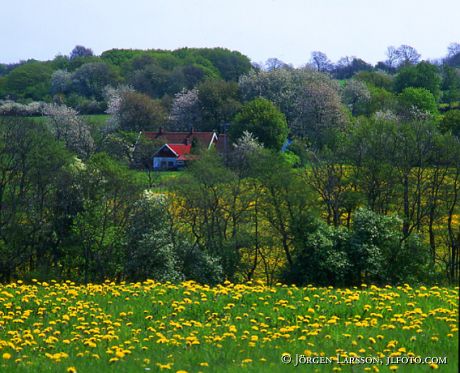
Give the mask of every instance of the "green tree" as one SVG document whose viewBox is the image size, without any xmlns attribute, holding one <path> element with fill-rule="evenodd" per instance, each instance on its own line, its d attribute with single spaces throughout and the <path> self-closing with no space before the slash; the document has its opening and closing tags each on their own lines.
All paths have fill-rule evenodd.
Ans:
<svg viewBox="0 0 460 373">
<path fill-rule="evenodd" d="M 181 89 L 176 87 L 177 91 L 173 92 L 168 85 L 169 85 L 171 77 L 171 72 L 170 72 L 158 65 L 157 61 L 150 57 L 151 62 L 133 71 L 128 76 L 128 83 L 136 90 L 153 98 L 159 98 L 168 93 L 170 95 L 175 93 L 183 88 L 183 83 L 176 81 L 175 86 L 180 85 Z M 138 58 L 132 62 L 134 66 L 139 65 Z"/>
<path fill-rule="evenodd" d="M 446 103 L 452 103 L 460 100 L 460 70 L 451 67 L 447 65 L 443 65 L 442 70 L 442 82 L 441 86 L 442 90 L 442 101 Z"/>
<path fill-rule="evenodd" d="M 60 188 L 68 177 L 66 168 L 71 162 L 71 158 L 62 145 L 55 141 L 44 125 L 22 119 L 5 119 L 0 121 L 0 276 L 3 281 L 10 281 L 13 276 L 22 276 L 35 271 L 40 267 L 46 272 L 51 273 L 52 269 L 58 270 L 59 251 L 58 246 L 62 236 L 58 235 L 57 227 L 59 223 L 56 218 L 58 207 L 62 202 L 58 194 L 64 190 Z"/>
<path fill-rule="evenodd" d="M 433 271 L 430 265 L 429 252 L 417 235 L 405 241 L 400 228 L 402 221 L 394 216 L 385 216 L 360 208 L 355 215 L 347 251 L 349 262 L 353 264 L 350 270 L 351 277 L 349 284 L 371 283 L 384 284 L 399 284 L 403 282 L 419 282 L 429 278 L 429 273 Z"/>
<path fill-rule="evenodd" d="M 444 114 L 444 116 L 441 122 L 441 129 L 444 133 L 444 131 L 449 131 L 455 136 L 460 139 L 460 110 L 450 110 Z"/>
<path fill-rule="evenodd" d="M 360 118 L 347 138 L 346 149 L 346 155 L 347 163 L 351 163 L 353 174 L 350 179 L 354 179 L 355 189 L 359 190 L 363 195 L 367 207 L 373 211 L 382 214 L 386 214 L 391 211 L 392 203 L 396 198 L 398 180 L 388 156 L 396 151 L 394 140 L 394 136 L 397 126 L 397 122 L 388 120 Z"/>
<path fill-rule="evenodd" d="M 256 190 L 258 194 L 260 215 L 269 225 L 272 230 L 272 238 L 283 251 L 288 267 L 293 267 L 293 253 L 305 243 L 305 235 L 309 233 L 309 228 L 316 217 L 317 205 L 316 200 L 313 196 L 312 189 L 302 174 L 294 170 L 282 154 L 267 149 L 252 154 L 250 168 L 252 177 L 257 180 Z"/>
<path fill-rule="evenodd" d="M 201 251 L 207 254 L 212 258 L 218 259 L 223 269 L 224 276 L 230 279 L 235 279 L 241 262 L 241 250 L 244 244 L 244 223 L 250 200 L 244 190 L 241 178 L 234 172 L 223 165 L 223 161 L 213 150 L 202 153 L 200 159 L 194 162 L 180 179 L 173 183 L 172 189 L 175 196 L 175 207 L 174 218 L 178 228 L 188 233 L 191 241 Z"/>
<path fill-rule="evenodd" d="M 345 57 L 340 59 L 334 67 L 332 71 L 333 76 L 337 79 L 349 79 L 355 74 L 361 71 L 367 71 L 372 70 L 372 66 L 361 59 L 354 57 Z"/>
<path fill-rule="evenodd" d="M 92 62 L 84 64 L 73 73 L 72 78 L 74 90 L 81 95 L 87 97 L 91 97 L 97 100 L 102 100 L 105 87 L 110 85 L 114 86 L 118 83 L 120 79 L 113 67 L 101 62 Z"/>
<path fill-rule="evenodd" d="M 246 131 L 252 133 L 264 146 L 276 150 L 280 150 L 287 137 L 288 131 L 286 120 L 284 115 L 269 100 L 262 98 L 257 98 L 243 105 L 240 111 L 235 117 L 230 129 L 230 135 L 234 142 Z"/>
<path fill-rule="evenodd" d="M 201 114 L 201 122 L 198 129 L 203 131 L 216 130 L 220 130 L 220 126 L 231 121 L 235 114 L 241 107 L 240 99 L 239 95 L 238 84 L 234 82 L 228 82 L 220 80 L 207 80 L 197 86 L 199 103 Z"/>
<path fill-rule="evenodd" d="M 49 99 L 50 89 L 50 81 L 52 73 L 52 68 L 49 64 L 32 60 L 15 68 L 5 77 L 5 81 L 3 84 L 4 93 L 14 99 L 21 99 L 44 100 Z"/>
<path fill-rule="evenodd" d="M 383 88 L 389 91 L 391 91 L 393 87 L 393 76 L 381 71 L 362 71 L 354 75 L 354 79 L 359 80 L 376 87 Z"/>
<path fill-rule="evenodd" d="M 122 130 L 129 131 L 141 131 L 156 130 L 166 122 L 166 113 L 160 101 L 151 99 L 151 98 L 143 94 L 136 92 L 132 92 L 126 91 L 121 96 L 121 100 L 116 112 L 114 114 L 117 124 Z"/>
<path fill-rule="evenodd" d="M 440 93 L 441 78 L 439 73 L 437 67 L 427 62 L 424 61 L 414 66 L 409 65 L 402 68 L 397 75 L 394 82 L 394 90 L 399 93 L 404 91 L 405 88 L 413 87 L 414 88 L 423 88 L 431 92 L 435 99 L 439 99 Z"/>
<path fill-rule="evenodd" d="M 346 251 L 347 242 L 350 234 L 345 228 L 336 228 L 329 226 L 318 220 L 311 222 L 305 229 L 306 233 L 302 248 L 294 253 L 293 266 L 285 268 L 282 277 L 285 282 L 299 285 L 316 284 L 324 286 L 344 286 L 349 283 L 351 264 Z"/>
<path fill-rule="evenodd" d="M 120 278 L 123 274 L 122 264 L 123 250 L 123 241 L 127 227 L 128 218 L 134 206 L 135 201 L 139 199 L 141 187 L 128 169 L 119 165 L 104 153 L 97 153 L 90 158 L 81 176 L 81 185 L 83 197 L 83 208 L 77 215 L 73 221 L 72 230 L 72 237 L 74 244 L 78 249 L 78 260 L 77 267 L 82 275 L 84 282 L 93 281 L 101 281 L 106 278 Z"/>
<path fill-rule="evenodd" d="M 238 81 L 238 78 L 242 75 L 248 73 L 251 68 L 251 64 L 249 58 L 237 51 L 233 51 L 223 48 L 204 48 L 196 50 L 197 54 L 201 55 L 210 61 L 219 71 L 223 79 L 230 81 Z"/>
<path fill-rule="evenodd" d="M 305 177 L 309 184 L 318 194 L 322 203 L 324 204 L 326 212 L 326 222 L 335 226 L 342 224 L 342 219 L 345 214 L 348 226 L 350 223 L 352 210 L 354 210 L 359 199 L 360 194 L 353 186 L 347 166 L 343 160 L 343 156 L 342 149 L 334 149 L 334 151 L 327 148 L 316 152 L 310 151 L 310 160 Z M 339 143 L 340 147 L 343 144 Z"/>
<path fill-rule="evenodd" d="M 418 88 L 408 87 L 403 90 L 398 96 L 399 108 L 399 112 L 405 117 L 411 118 L 412 117 L 416 118 L 420 115 L 427 114 L 434 115 L 438 113 L 436 101 L 432 93 L 428 90 L 424 88 Z"/>
<path fill-rule="evenodd" d="M 369 84 L 368 88 L 370 93 L 370 98 L 365 106 L 366 114 L 369 116 L 377 112 L 384 112 L 389 111 L 396 112 L 397 104 L 397 98 L 395 94 L 390 91 L 383 88 L 373 86 Z"/>
</svg>

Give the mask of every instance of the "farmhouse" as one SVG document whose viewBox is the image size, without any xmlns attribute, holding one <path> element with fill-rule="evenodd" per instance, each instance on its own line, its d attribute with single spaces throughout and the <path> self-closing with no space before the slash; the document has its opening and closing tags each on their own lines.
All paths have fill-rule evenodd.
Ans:
<svg viewBox="0 0 460 373">
<path fill-rule="evenodd" d="M 215 132 L 196 132 L 193 129 L 187 132 L 167 132 L 160 128 L 159 132 L 144 132 L 143 135 L 149 139 L 158 141 L 164 143 L 153 155 L 153 170 L 179 170 L 185 167 L 187 163 L 198 158 L 197 149 L 203 149 L 207 150 L 213 147 L 222 154 L 226 151 L 227 143 L 226 135 L 219 135 Z"/>
</svg>

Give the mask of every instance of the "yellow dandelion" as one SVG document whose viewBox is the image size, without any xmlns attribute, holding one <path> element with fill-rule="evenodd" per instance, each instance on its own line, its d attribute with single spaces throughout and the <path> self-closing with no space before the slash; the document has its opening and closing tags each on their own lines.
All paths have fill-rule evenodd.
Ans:
<svg viewBox="0 0 460 373">
<path fill-rule="evenodd" d="M 156 363 L 156 364 L 159 368 L 160 370 L 167 369 L 168 369 L 168 370 L 172 368 L 172 364 L 170 363 L 166 364 Z"/>
<path fill-rule="evenodd" d="M 125 352 L 121 350 L 117 350 L 115 354 L 116 357 L 119 358 L 123 358 L 125 356 Z"/>
<path fill-rule="evenodd" d="M 3 353 L 2 358 L 5 360 L 11 359 L 11 354 L 7 353 Z"/>
</svg>

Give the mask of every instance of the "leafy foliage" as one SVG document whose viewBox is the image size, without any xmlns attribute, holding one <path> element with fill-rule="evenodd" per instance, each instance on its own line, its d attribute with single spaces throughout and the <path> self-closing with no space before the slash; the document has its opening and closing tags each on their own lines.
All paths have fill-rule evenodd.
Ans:
<svg viewBox="0 0 460 373">
<path fill-rule="evenodd" d="M 3 90 L 8 97 L 16 99 L 46 100 L 50 92 L 50 80 L 52 73 L 52 69 L 50 65 L 45 63 L 41 63 L 37 61 L 32 61 L 20 65 L 9 73 L 5 78 L 3 85 Z"/>
<path fill-rule="evenodd" d="M 286 120 L 283 114 L 268 100 L 261 98 L 257 98 L 244 105 L 236 116 L 230 128 L 230 137 L 235 140 L 241 137 L 245 131 L 252 133 L 264 146 L 278 151 L 282 146 L 287 137 L 288 131 Z"/>
<path fill-rule="evenodd" d="M 435 98 L 438 99 L 440 94 L 440 90 L 441 78 L 435 66 L 427 62 L 422 62 L 414 66 L 406 66 L 399 71 L 395 78 L 394 84 L 396 92 L 401 92 L 408 87 L 419 88 L 424 88 L 432 93 Z"/>
<path fill-rule="evenodd" d="M 427 89 L 421 88 L 416 88 L 410 87 L 404 89 L 402 93 L 398 97 L 400 107 L 400 111 L 404 116 L 409 117 L 417 117 L 421 112 L 422 116 L 425 113 L 433 115 L 437 113 L 437 108 L 436 101 L 433 95 Z"/>
</svg>

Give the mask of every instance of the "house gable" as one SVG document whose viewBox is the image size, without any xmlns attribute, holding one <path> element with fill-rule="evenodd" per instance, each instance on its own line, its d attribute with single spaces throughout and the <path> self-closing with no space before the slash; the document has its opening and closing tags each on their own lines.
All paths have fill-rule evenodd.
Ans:
<svg viewBox="0 0 460 373">
<path fill-rule="evenodd" d="M 154 170 L 179 169 L 184 168 L 187 162 L 199 159 L 199 155 L 195 154 L 191 154 L 193 148 L 198 147 L 209 150 L 213 147 L 220 153 L 227 151 L 227 137 L 224 135 L 219 136 L 214 132 L 161 132 L 144 132 L 143 135 L 151 140 L 163 141 L 172 140 L 164 143 L 153 155 L 153 166 Z"/>
<path fill-rule="evenodd" d="M 154 155 L 154 157 L 174 157 L 174 158 L 178 157 L 178 155 L 168 144 L 164 144 Z"/>
<path fill-rule="evenodd" d="M 217 142 L 218 137 L 215 132 L 197 132 L 193 131 L 185 132 L 168 132 L 161 130 L 158 132 L 143 132 L 144 136 L 151 140 L 155 140 L 164 142 L 166 144 L 176 144 L 191 145 L 192 143 L 204 148 L 209 149 L 213 144 Z"/>
</svg>

